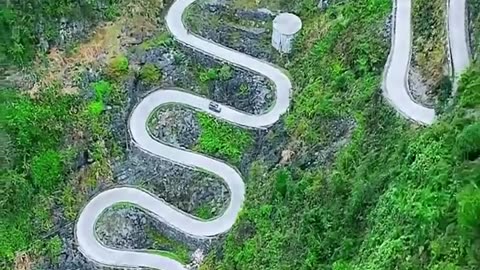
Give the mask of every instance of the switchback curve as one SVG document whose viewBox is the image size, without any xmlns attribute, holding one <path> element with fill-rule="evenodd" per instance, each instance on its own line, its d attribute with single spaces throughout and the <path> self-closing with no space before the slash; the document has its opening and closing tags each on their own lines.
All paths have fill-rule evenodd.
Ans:
<svg viewBox="0 0 480 270">
<path fill-rule="evenodd" d="M 176 40 L 206 54 L 239 67 L 261 74 L 271 80 L 275 86 L 276 99 L 272 107 L 265 114 L 255 115 L 245 113 L 224 105 L 220 105 L 221 111 L 217 113 L 207 109 L 211 100 L 173 89 L 161 89 L 150 94 L 137 105 L 130 116 L 129 123 L 130 133 L 135 144 L 143 150 L 153 155 L 178 163 L 187 167 L 205 170 L 217 175 L 223 179 L 229 188 L 231 196 L 228 206 L 222 215 L 212 220 L 203 221 L 182 212 L 147 192 L 131 187 L 119 187 L 102 192 L 90 200 L 80 213 L 75 229 L 79 249 L 85 257 L 99 264 L 110 266 L 131 267 L 142 267 L 168 270 L 185 269 L 182 264 L 172 259 L 147 252 L 115 249 L 105 246 L 97 240 L 95 229 L 95 224 L 101 214 L 108 208 L 118 203 L 125 202 L 131 203 L 149 212 L 152 216 L 186 234 L 200 238 L 206 238 L 226 232 L 232 227 L 241 208 L 244 198 L 245 189 L 243 181 L 239 173 L 232 167 L 222 162 L 197 153 L 176 148 L 159 142 L 153 139 L 147 131 L 146 124 L 148 118 L 156 108 L 163 104 L 176 103 L 184 104 L 240 126 L 252 128 L 265 128 L 275 123 L 287 111 L 290 101 L 291 81 L 279 68 L 255 58 L 219 45 L 191 34 L 186 29 L 182 20 L 182 15 L 187 7 L 196 0 L 176 0 L 169 9 L 166 18 L 167 27 Z"/>
<path fill-rule="evenodd" d="M 415 102 L 411 97 L 408 82 L 408 74 L 410 66 L 412 39 L 411 20 L 412 0 L 394 0 L 392 31 L 392 44 L 388 61 L 385 68 L 383 84 L 382 86 L 384 95 L 388 102 L 401 114 L 407 118 L 424 125 L 429 125 L 433 123 L 435 119 L 435 111 Z M 454 72 L 454 84 L 462 72 L 468 66 L 470 61 L 469 56 L 466 20 L 466 0 L 449 0 L 448 9 L 448 41 L 451 60 Z"/>
</svg>

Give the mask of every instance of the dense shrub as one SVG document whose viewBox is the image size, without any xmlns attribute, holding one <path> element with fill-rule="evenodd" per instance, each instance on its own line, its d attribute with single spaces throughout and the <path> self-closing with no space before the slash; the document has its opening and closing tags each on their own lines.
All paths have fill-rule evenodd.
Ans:
<svg viewBox="0 0 480 270">
<path fill-rule="evenodd" d="M 150 85 L 152 85 L 159 82 L 161 78 L 161 72 L 154 64 L 148 63 L 141 68 L 140 73 L 140 78 L 145 82 Z"/>
<path fill-rule="evenodd" d="M 466 127 L 457 137 L 456 144 L 457 152 L 466 159 L 473 160 L 477 159 L 480 155 L 480 122 L 478 122 L 473 124 Z"/>
<path fill-rule="evenodd" d="M 59 94 L 59 89 L 52 87 L 41 92 L 41 96 L 37 99 L 32 99 L 27 96 L 19 95 L 9 89 L 0 90 L 0 98 L 3 104 L 2 111 L 4 118 L 3 126 L 12 139 L 19 158 L 23 158 L 24 155 L 30 158 L 32 153 L 50 148 L 54 148 L 59 142 L 73 117 L 71 109 L 76 102 L 76 97 Z"/>
<path fill-rule="evenodd" d="M 92 84 L 92 85 L 95 95 L 95 99 L 97 100 L 101 100 L 108 96 L 112 91 L 113 87 L 111 83 L 107 81 L 101 80 L 99 81 Z"/>
<path fill-rule="evenodd" d="M 50 196 L 62 181 L 64 157 L 57 151 L 76 116 L 73 107 L 83 105 L 78 99 L 68 95 L 62 94 L 54 87 L 50 87 L 39 92 L 35 99 L 11 89 L 0 89 L 0 112 L 1 116 L 0 126 L 7 134 L 14 150 L 15 156 L 7 158 L 13 160 L 12 165 L 0 171 L 0 269 L 11 269 L 11 264 L 17 252 L 36 248 L 37 238 L 43 227 L 37 226 L 36 214 L 46 210 L 37 208 L 46 207 L 39 203 L 42 196 Z"/>
<path fill-rule="evenodd" d="M 61 155 L 56 151 L 52 150 L 48 150 L 41 153 L 34 157 L 33 158 L 31 164 L 31 170 L 33 182 L 35 186 L 41 190 L 52 191 L 58 184 L 61 181 L 63 173 L 63 165 L 61 159 Z"/>
<path fill-rule="evenodd" d="M 25 177 L 25 176 L 11 170 L 2 170 L 0 173 L 0 216 L 5 216 L 11 213 L 9 212 L 17 207 L 21 209 L 30 204 L 33 193 L 33 189 L 29 181 Z"/>
<path fill-rule="evenodd" d="M 199 150 L 212 155 L 219 155 L 227 158 L 233 162 L 238 162 L 241 156 L 246 149 L 252 142 L 251 136 L 247 131 L 220 121 L 212 117 L 202 113 L 197 114 L 201 128 L 201 132 L 197 147 Z"/>
<path fill-rule="evenodd" d="M 467 239 L 474 238 L 480 238 L 480 189 L 475 185 L 468 185 L 460 194 L 458 200 L 458 222 L 462 229 L 467 235 Z"/>
<path fill-rule="evenodd" d="M 109 74 L 112 78 L 117 79 L 127 74 L 129 69 L 129 62 L 127 57 L 123 55 L 121 55 L 116 57 L 109 63 L 108 72 Z"/>
</svg>

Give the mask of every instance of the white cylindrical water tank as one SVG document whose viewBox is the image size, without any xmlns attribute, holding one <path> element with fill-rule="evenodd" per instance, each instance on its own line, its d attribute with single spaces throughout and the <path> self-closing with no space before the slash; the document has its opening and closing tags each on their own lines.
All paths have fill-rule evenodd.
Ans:
<svg viewBox="0 0 480 270">
<path fill-rule="evenodd" d="M 272 41 L 272 46 L 282 53 L 289 53 L 292 48 L 294 39 L 297 33 L 301 30 L 302 26 L 301 19 L 297 16 L 293 14 L 289 13 L 281 13 L 275 18 L 273 22 Z"/>
</svg>

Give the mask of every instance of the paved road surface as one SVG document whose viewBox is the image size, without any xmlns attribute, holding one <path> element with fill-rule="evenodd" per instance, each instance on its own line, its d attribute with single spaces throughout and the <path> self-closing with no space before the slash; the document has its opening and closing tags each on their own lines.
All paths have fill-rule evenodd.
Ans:
<svg viewBox="0 0 480 270">
<path fill-rule="evenodd" d="M 466 0 L 449 0 L 448 17 L 448 23 L 449 43 L 455 82 L 459 79 L 458 78 L 469 65 L 470 63 L 470 56 L 468 44 L 468 35 L 467 20 L 465 14 L 467 14 L 466 9 Z"/>
<path fill-rule="evenodd" d="M 408 72 L 410 65 L 411 46 L 412 42 L 411 14 L 412 0 L 396 0 L 395 3 L 392 28 L 393 30 L 392 45 L 389 58 L 387 62 L 383 84 L 384 95 L 389 102 L 395 107 L 397 111 L 406 117 L 421 124 L 427 125 L 433 123 L 435 119 L 435 114 L 434 110 L 417 103 L 411 98 L 408 83 Z M 466 33 L 466 17 L 465 0 L 450 0 L 448 13 L 449 31 L 449 42 L 454 70 L 456 77 L 468 66 L 469 60 Z"/>
<path fill-rule="evenodd" d="M 174 161 L 189 167 L 204 169 L 219 176 L 226 182 L 231 194 L 229 204 L 225 212 L 218 218 L 208 221 L 203 221 L 184 213 L 160 200 L 153 195 L 139 189 L 128 187 L 115 188 L 101 193 L 92 199 L 81 212 L 76 227 L 76 235 L 80 251 L 89 259 L 103 265 L 129 267 L 146 267 L 165 270 L 184 269 L 183 265 L 174 260 L 150 253 L 135 251 L 119 250 L 106 247 L 97 241 L 94 228 L 96 221 L 103 211 L 116 203 L 125 202 L 133 203 L 149 212 L 158 219 L 187 234 L 201 238 L 214 236 L 228 231 L 233 225 L 241 208 L 244 198 L 245 187 L 242 178 L 234 168 L 220 161 L 209 158 L 200 154 L 182 150 L 160 143 L 152 138 L 147 131 L 146 122 L 149 116 L 159 105 L 175 102 L 188 105 L 217 117 L 242 126 L 253 128 L 265 128 L 275 123 L 288 110 L 290 99 L 291 83 L 288 77 L 279 69 L 267 63 L 252 57 L 221 46 L 188 33 L 182 22 L 183 11 L 196 0 L 177 0 L 171 7 L 166 17 L 168 29 L 178 41 L 214 57 L 261 74 L 267 77 L 275 84 L 276 98 L 274 105 L 267 113 L 260 115 L 247 114 L 221 104 L 221 113 L 214 113 L 208 109 L 210 100 L 184 92 L 171 89 L 164 89 L 153 92 L 141 101 L 134 110 L 129 120 L 129 126 L 132 137 L 136 145 L 142 149 L 156 156 Z"/>
<path fill-rule="evenodd" d="M 182 270 L 186 268 L 180 263 L 171 259 L 147 252 L 115 249 L 105 246 L 98 242 L 95 231 L 95 223 L 104 210 L 117 203 L 125 202 L 132 203 L 150 212 L 152 216 L 187 234 L 201 238 L 211 237 L 228 231 L 233 225 L 242 206 L 245 190 L 244 184 L 240 175 L 234 168 L 224 163 L 193 152 L 178 149 L 155 141 L 146 131 L 146 121 L 155 108 L 167 103 L 179 103 L 188 105 L 217 117 L 241 126 L 253 128 L 265 128 L 275 123 L 288 109 L 290 100 L 291 82 L 281 70 L 256 58 L 237 52 L 188 33 L 182 21 L 182 15 L 185 9 L 196 0 L 176 0 L 169 10 L 166 19 L 168 29 L 177 40 L 206 54 L 231 64 L 257 72 L 267 77 L 275 84 L 276 100 L 273 106 L 267 113 L 260 115 L 251 115 L 220 104 L 222 111 L 218 114 L 207 109 L 210 100 L 173 89 L 161 89 L 150 94 L 137 105 L 129 120 L 129 127 L 133 140 L 138 147 L 158 157 L 165 158 L 192 168 L 200 168 L 220 176 L 230 188 L 231 197 L 227 209 L 220 217 L 207 221 L 203 221 L 182 212 L 147 192 L 132 187 L 121 187 L 108 190 L 95 196 L 80 213 L 75 231 L 79 249 L 87 258 L 101 265 L 124 267 L 143 267 L 167 270 Z M 395 16 L 396 25 L 391 53 L 385 74 L 384 87 L 385 96 L 402 114 L 416 121 L 426 124 L 432 123 L 434 119 L 434 112 L 413 102 L 409 95 L 406 81 L 411 49 L 411 27 L 410 16 L 411 4 L 410 0 L 398 0 Z M 456 2 L 450 4 L 449 30 L 460 28 L 463 34 L 457 32 L 450 35 L 450 41 L 455 70 L 463 70 L 468 63 L 468 53 L 465 58 L 465 20 L 464 13 L 465 0 L 451 0 Z"/>
</svg>

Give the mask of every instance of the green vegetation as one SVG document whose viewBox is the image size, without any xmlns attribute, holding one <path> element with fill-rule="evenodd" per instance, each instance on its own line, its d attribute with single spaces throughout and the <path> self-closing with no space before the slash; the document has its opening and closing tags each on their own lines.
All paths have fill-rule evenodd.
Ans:
<svg viewBox="0 0 480 270">
<path fill-rule="evenodd" d="M 249 93 L 249 89 L 248 85 L 244 83 L 245 84 L 241 84 L 239 88 L 239 91 L 241 95 L 247 95 Z"/>
<path fill-rule="evenodd" d="M 226 158 L 234 163 L 238 162 L 245 151 L 252 143 L 252 138 L 250 133 L 241 128 L 235 127 L 229 124 L 220 121 L 204 113 L 198 113 L 197 116 L 199 120 L 201 128 L 201 134 L 196 147 L 196 150 L 203 152 L 210 155 L 219 155 Z"/>
<path fill-rule="evenodd" d="M 190 259 L 190 254 L 188 248 L 183 244 L 176 241 L 171 240 L 160 234 L 153 229 L 147 230 L 148 238 L 153 240 L 153 248 L 152 252 L 164 256 L 168 257 L 183 263 L 188 263 Z"/>
<path fill-rule="evenodd" d="M 58 261 L 58 258 L 62 250 L 62 244 L 61 240 L 59 236 L 56 236 L 47 241 L 46 248 L 47 254 L 48 256 L 51 261 L 56 262 Z"/>
<path fill-rule="evenodd" d="M 104 101 L 107 100 L 113 88 L 113 85 L 108 81 L 101 80 L 92 84 L 92 86 L 94 93 L 94 98 L 87 106 L 87 115 L 92 119 L 98 118 L 101 115 L 105 108 Z"/>
<path fill-rule="evenodd" d="M 92 0 L 66 0 L 59 4 L 58 1 L 50 0 L 33 0 L 28 2 L 22 1 L 4 1 L 0 7 L 0 25 L 2 30 L 0 34 L 0 62 L 7 64 L 25 64 L 32 60 L 37 50 L 37 45 L 40 39 L 44 39 L 51 44 L 59 38 L 61 24 L 60 18 L 68 18 L 74 21 L 90 22 L 102 19 L 110 19 L 117 14 L 116 10 L 120 0 L 90 1 Z M 40 31 L 38 31 L 40 25 L 42 26 Z"/>
<path fill-rule="evenodd" d="M 292 164 L 270 170 L 260 162 L 256 162 L 251 168 L 247 183 L 247 195 L 243 212 L 224 245 L 210 255 L 202 269 L 359 269 L 480 269 L 479 198 L 480 171 L 478 130 L 480 102 L 480 64 L 476 64 L 462 79 L 457 99 L 445 105 L 444 114 L 433 126 L 419 128 L 400 117 L 383 101 L 379 88 L 389 42 L 382 37 L 386 18 L 391 10 L 391 1 L 341 1 L 334 3 L 322 14 L 315 10 L 316 1 L 303 0 L 299 4 L 304 26 L 290 70 L 298 89 L 294 93 L 294 106 L 285 120 L 291 139 L 301 145 L 298 156 L 307 156 L 320 145 L 327 147 L 333 138 L 327 124 L 348 117 L 354 117 L 356 124 L 348 144 L 336 155 L 334 163 L 326 167 L 302 167 Z"/>
<path fill-rule="evenodd" d="M 201 219 L 207 220 L 215 217 L 215 213 L 214 213 L 212 208 L 208 204 L 204 204 L 196 209 L 193 214 L 195 216 Z"/>
<path fill-rule="evenodd" d="M 169 32 L 162 32 L 162 33 L 158 35 L 153 38 L 146 41 L 139 46 L 145 50 L 146 50 L 159 47 L 166 47 L 172 45 L 174 41 Z"/>
<path fill-rule="evenodd" d="M 10 138 L 16 138 L 12 142 L 15 154 L 11 166 L 1 170 L 0 175 L 1 204 L 0 225 L 0 268 L 5 268 L 13 259 L 17 250 L 27 250 L 32 243 L 33 237 L 38 236 L 38 228 L 33 227 L 37 218 L 35 214 L 42 213 L 41 209 L 36 209 L 44 205 L 36 203 L 43 197 L 51 195 L 55 188 L 62 182 L 64 175 L 64 167 L 62 155 L 58 149 L 61 143 L 62 134 L 69 130 L 69 125 L 76 117 L 71 110 L 77 99 L 70 96 L 60 95 L 55 87 L 46 88 L 39 97 L 35 99 L 19 94 L 13 90 L 7 89 L 0 89 L 0 102 L 2 106 L 0 128 L 6 131 Z"/>
<path fill-rule="evenodd" d="M 120 55 L 116 57 L 109 63 L 108 71 L 109 75 L 113 78 L 116 79 L 120 78 L 128 73 L 129 67 L 129 62 L 126 56 L 122 55 Z"/>
<path fill-rule="evenodd" d="M 415 52 L 412 56 L 412 62 L 419 66 L 422 76 L 432 81 L 433 85 L 433 89 L 438 91 L 437 89 L 445 73 L 444 69 L 447 59 L 447 47 L 446 42 L 447 38 L 447 34 L 445 18 L 446 14 L 446 2 L 443 0 L 413 0 L 413 8 L 412 12 L 413 22 L 413 47 Z"/>
<path fill-rule="evenodd" d="M 215 80 L 218 78 L 218 74 L 217 69 L 209 68 L 211 69 L 205 69 L 207 70 L 200 71 L 199 76 L 200 81 L 202 82 L 206 82 Z"/>
<path fill-rule="evenodd" d="M 140 78 L 145 82 L 150 85 L 152 85 L 159 82 L 160 81 L 162 76 L 161 72 L 155 65 L 151 63 L 147 63 L 141 68 L 140 73 Z"/>
<path fill-rule="evenodd" d="M 63 166 L 60 154 L 56 151 L 49 150 L 42 152 L 37 156 L 33 157 L 31 167 L 32 165 L 31 171 L 33 183 L 36 187 L 42 190 L 51 191 L 56 187 L 61 180 L 63 173 Z"/>
<path fill-rule="evenodd" d="M 109 117 L 98 117 L 103 108 L 103 102 L 107 102 L 113 106 L 119 106 L 123 101 L 122 95 L 112 82 L 99 81 L 91 85 L 95 95 L 92 101 L 86 101 L 77 96 L 65 94 L 55 85 L 40 90 L 34 98 L 13 89 L 0 89 L 0 119 L 1 139 L 10 148 L 6 153 L 7 164 L 2 164 L 0 175 L 0 269 L 10 269 L 18 252 L 26 252 L 33 255 L 50 257 L 50 261 L 55 262 L 61 248 L 61 239 L 54 235 L 46 242 L 42 240 L 53 229 L 52 208 L 56 205 L 63 205 L 63 215 L 69 220 L 74 221 L 80 207 L 85 199 L 84 190 L 95 187 L 96 179 L 107 177 L 110 171 L 108 160 L 112 155 L 118 155 L 117 148 L 108 129 Z M 76 154 L 89 150 L 96 162 L 88 167 L 83 173 L 84 183 L 74 182 L 70 170 Z M 76 135 L 80 129 L 83 133 L 82 138 Z M 93 108 L 100 102 L 96 112 Z"/>
<path fill-rule="evenodd" d="M 199 73 L 199 80 L 204 83 L 209 81 L 220 80 L 226 81 L 227 80 L 231 79 L 233 75 L 233 72 L 230 66 L 226 65 L 224 65 L 218 68 L 212 68 L 201 70 Z"/>
</svg>

